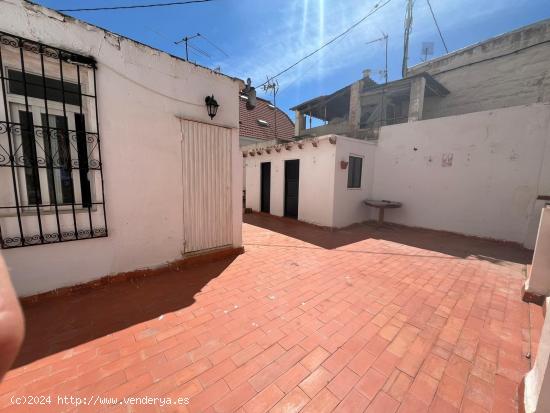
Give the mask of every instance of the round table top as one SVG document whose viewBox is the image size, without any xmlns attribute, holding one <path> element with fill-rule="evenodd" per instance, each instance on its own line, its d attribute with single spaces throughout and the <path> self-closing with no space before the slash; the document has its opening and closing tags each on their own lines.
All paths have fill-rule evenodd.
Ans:
<svg viewBox="0 0 550 413">
<path fill-rule="evenodd" d="M 400 202 L 385 200 L 370 200 L 368 199 L 363 201 L 365 205 L 371 206 L 377 208 L 400 208 L 403 204 Z"/>
</svg>

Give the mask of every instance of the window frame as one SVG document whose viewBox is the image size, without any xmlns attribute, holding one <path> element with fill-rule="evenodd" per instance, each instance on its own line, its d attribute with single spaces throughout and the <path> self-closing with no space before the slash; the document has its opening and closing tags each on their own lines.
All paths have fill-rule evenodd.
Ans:
<svg viewBox="0 0 550 413">
<path fill-rule="evenodd" d="M 86 56 L 0 31 L 0 130 L 0 179 L 0 249 L 7 249 L 104 237 L 108 237 L 97 93 L 96 60 L 92 57 Z M 32 118 L 32 130 L 29 116 L 29 129 L 24 129 L 20 117 L 28 113 Z M 36 179 L 40 192 L 27 186 L 25 179 Z M 57 184 L 62 184 L 62 199 L 58 200 Z M 60 158 L 56 148 L 67 148 Z M 39 93 L 40 81 L 45 93 Z M 61 172 L 55 177 L 54 172 L 59 168 Z M 29 204 L 29 193 L 33 202 Z M 10 75 L 9 71 L 20 72 Z M 50 125 L 53 118 L 55 126 Z M 35 173 L 36 169 L 43 172 Z"/>
<path fill-rule="evenodd" d="M 54 202 L 50 197 L 49 188 L 49 183 L 46 176 L 44 180 L 41 173 L 38 174 L 39 182 L 40 196 L 42 200 L 41 204 L 50 205 L 41 207 L 46 212 L 54 213 L 56 205 L 60 211 L 71 210 L 73 203 L 75 204 L 75 211 L 78 213 L 87 212 L 88 208 L 83 206 L 78 200 L 82 201 L 81 185 L 76 182 L 75 175 L 71 167 L 71 173 L 74 196 L 73 202 Z M 32 115 L 34 128 L 47 128 L 42 123 L 42 115 L 45 115 L 46 106 L 43 100 L 39 98 L 27 97 L 29 109 Z M 21 123 L 19 116 L 19 111 L 26 111 L 25 100 L 24 96 L 13 94 L 9 90 L 6 96 L 12 120 L 16 123 Z M 80 115 L 80 109 L 78 106 L 66 104 L 64 109 L 67 116 L 67 130 L 76 130 L 76 122 L 75 115 Z M 35 204 L 29 202 L 28 191 L 19 189 L 19 198 L 25 212 L 32 213 L 35 209 Z M 48 101 L 48 115 L 64 117 L 63 108 L 63 104 L 58 102 Z M 88 173 L 88 178 L 90 185 L 90 193 L 92 201 L 96 199 L 95 184 L 95 175 Z M 23 169 L 16 176 L 19 188 L 26 188 L 28 182 Z M 71 159 L 78 159 L 78 150 L 73 151 L 74 148 L 69 141 L 69 148 L 71 152 Z M 89 143 L 85 143 L 88 151 L 92 148 Z M 44 137 L 40 142 L 45 146 Z M 16 144 L 22 143 L 16 141 L 14 136 L 13 139 Z M 92 207 L 93 212 L 97 209 L 94 205 Z M 83 113 L 86 119 L 87 113 Z M 51 129 L 57 129 L 55 126 Z"/>
<path fill-rule="evenodd" d="M 363 172 L 364 156 L 353 154 L 348 154 L 348 158 L 347 190 L 358 190 L 362 189 L 363 185 Z M 350 186 L 350 180 L 353 185 L 353 176 L 351 176 L 352 172 L 352 158 L 358 159 L 360 160 L 359 181 L 359 186 Z"/>
</svg>

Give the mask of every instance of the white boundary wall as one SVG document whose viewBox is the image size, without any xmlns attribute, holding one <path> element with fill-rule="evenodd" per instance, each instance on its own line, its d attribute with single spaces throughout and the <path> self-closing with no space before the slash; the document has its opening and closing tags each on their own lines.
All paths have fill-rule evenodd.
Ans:
<svg viewBox="0 0 550 413">
<path fill-rule="evenodd" d="M 175 58 L 161 52 L 44 8 L 16 0 L 5 0 L 0 7 L 0 30 L 92 57 L 97 59 L 98 104 L 109 237 L 57 244 L 27 247 L 2 251 L 9 267 L 18 294 L 24 296 L 89 281 L 106 275 L 158 266 L 183 257 L 183 198 L 193 194 L 184 194 L 182 187 L 182 130 L 178 117 L 230 128 L 232 144 L 231 160 L 233 246 L 242 246 L 241 235 L 242 210 L 241 203 L 242 158 L 239 148 L 238 124 L 239 114 L 238 94 L 241 82 Z M 213 93 L 221 108 L 212 122 L 207 115 L 204 98 Z"/>
<path fill-rule="evenodd" d="M 321 137 L 318 149 L 307 142 L 303 148 L 246 158 L 247 206 L 255 210 L 260 210 L 260 162 L 272 161 L 271 214 L 283 216 L 284 178 L 283 159 L 300 159 L 299 219 L 313 224 L 339 228 L 368 219 L 376 219 L 377 211 L 365 207 L 361 201 L 367 198 L 392 200 L 404 203 L 402 208 L 388 210 L 384 219 L 388 222 L 515 242 L 533 249 L 541 211 L 547 201 L 537 200 L 538 195 L 550 195 L 550 104 L 535 104 L 382 127 L 378 144 L 337 136 L 337 145 L 331 145 L 326 137 Z M 365 157 L 361 190 L 347 190 L 347 170 L 340 169 L 340 162 L 351 154 L 358 154 Z"/>
<path fill-rule="evenodd" d="M 403 201 L 403 208 L 392 211 L 386 217 L 388 221 L 409 225 L 516 242 L 533 249 L 541 210 L 545 201 L 536 201 L 537 195 L 550 195 L 550 104 L 536 104 L 382 127 L 377 149 L 374 185 L 374 198 Z"/>
</svg>

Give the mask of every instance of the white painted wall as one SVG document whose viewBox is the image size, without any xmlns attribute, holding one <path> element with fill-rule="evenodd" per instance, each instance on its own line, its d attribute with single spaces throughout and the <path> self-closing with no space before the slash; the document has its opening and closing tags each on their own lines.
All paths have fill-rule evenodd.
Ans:
<svg viewBox="0 0 550 413">
<path fill-rule="evenodd" d="M 262 155 L 244 157 L 246 176 L 246 206 L 256 211 L 260 211 L 260 167 L 261 162 L 271 162 L 271 200 L 270 213 L 277 216 L 284 216 L 284 160 L 300 159 L 298 218 L 299 220 L 322 226 L 331 226 L 333 214 L 333 186 L 334 180 L 335 146 L 326 139 L 320 139 L 316 148 L 310 143 L 304 143 L 303 149 L 299 149 L 297 145 L 293 146 L 291 150 L 287 150 L 283 147 L 279 153 L 273 149 L 269 155 L 264 151 Z"/>
<path fill-rule="evenodd" d="M 336 163 L 334 193 L 334 202 L 333 227 L 340 228 L 348 226 L 352 224 L 365 221 L 374 217 L 377 213 L 362 203 L 366 199 L 371 198 L 373 186 L 375 166 L 375 155 L 376 145 L 375 143 L 339 136 L 336 147 Z M 353 189 L 347 188 L 348 173 L 348 169 L 341 169 L 339 161 L 344 160 L 348 161 L 350 155 L 358 156 L 363 158 L 362 169 L 361 189 Z"/>
<path fill-rule="evenodd" d="M 397 223 L 517 242 L 533 249 L 543 201 L 536 201 L 537 195 L 547 195 L 550 188 L 550 174 L 543 173 L 548 170 L 550 139 L 550 104 L 536 104 L 383 127 L 377 147 L 373 195 L 376 199 L 390 199 L 403 202 L 403 208 L 388 213 L 385 219 Z M 452 166 L 443 166 L 444 157 L 452 157 Z"/>
<path fill-rule="evenodd" d="M 536 294 L 550 297 L 550 205 L 542 209 L 540 221 L 537 235 L 532 264 L 530 268 L 530 274 L 525 286 L 525 291 Z"/>
<path fill-rule="evenodd" d="M 539 343 L 536 356 L 533 367 L 525 376 L 524 401 L 525 413 L 544 413 L 550 411 L 550 317 L 546 316 L 541 330 Z M 547 309 L 550 305 L 550 297 L 547 297 L 545 303 Z"/>
<path fill-rule="evenodd" d="M 193 196 L 182 192 L 182 131 L 178 117 L 233 128 L 231 152 L 233 246 L 241 246 L 241 197 L 242 161 L 239 149 L 238 122 L 239 117 L 238 94 L 241 82 L 180 60 L 161 52 L 46 9 L 17 0 L 2 1 L 0 16 L 0 30 L 97 58 L 98 102 L 109 237 L 58 244 L 28 247 L 2 251 L 8 264 L 18 294 L 23 296 L 89 281 L 102 276 L 143 268 L 154 267 L 179 258 L 183 249 L 183 196 Z M 221 106 L 213 123 L 207 115 L 203 99 L 213 93 Z"/>
<path fill-rule="evenodd" d="M 304 141 L 302 150 L 295 143 L 290 151 L 283 147 L 279 153 L 273 149 L 269 155 L 264 151 L 261 155 L 249 156 L 245 158 L 246 187 L 247 207 L 260 211 L 261 170 L 260 163 L 271 162 L 271 215 L 284 216 L 284 160 L 300 159 L 300 169 L 298 219 L 312 224 L 329 227 L 342 227 L 368 219 L 368 209 L 361 203 L 367 196 L 372 186 L 375 144 L 336 135 L 336 144 L 331 144 L 327 136 L 318 138 L 318 146 L 314 147 L 310 141 Z M 348 161 L 349 155 L 363 156 L 362 185 L 360 189 L 347 189 L 348 169 L 341 169 L 340 160 Z"/>
</svg>

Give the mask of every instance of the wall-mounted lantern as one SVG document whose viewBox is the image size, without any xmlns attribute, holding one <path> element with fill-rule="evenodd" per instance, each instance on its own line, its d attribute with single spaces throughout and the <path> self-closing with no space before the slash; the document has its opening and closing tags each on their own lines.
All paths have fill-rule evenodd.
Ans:
<svg viewBox="0 0 550 413">
<path fill-rule="evenodd" d="M 343 170 L 347 169 L 348 165 L 349 162 L 344 160 L 341 160 L 340 162 L 340 166 Z"/>
<path fill-rule="evenodd" d="M 205 103 L 207 107 L 208 114 L 212 120 L 215 117 L 219 106 L 218 102 L 215 100 L 214 95 L 210 95 L 212 96 L 207 96 L 205 99 Z"/>
</svg>

